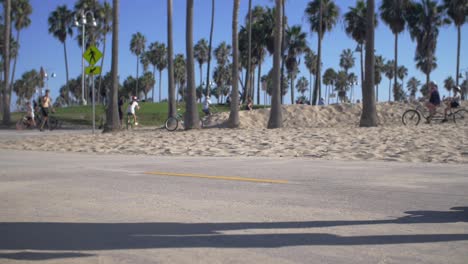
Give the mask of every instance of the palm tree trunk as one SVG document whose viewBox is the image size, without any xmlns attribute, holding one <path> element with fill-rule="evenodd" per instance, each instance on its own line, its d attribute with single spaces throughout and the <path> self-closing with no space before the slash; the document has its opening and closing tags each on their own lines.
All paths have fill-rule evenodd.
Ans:
<svg viewBox="0 0 468 264">
<path fill-rule="evenodd" d="M 378 85 L 376 85 L 376 102 L 378 102 L 378 94 L 379 88 L 378 90 Z"/>
<path fill-rule="evenodd" d="M 19 55 L 19 51 L 17 51 L 14 60 L 12 72 L 11 79 L 10 83 L 12 84 L 14 83 L 14 79 L 16 67 L 17 59 Z M 20 30 L 17 30 L 17 35 L 16 40 L 18 44 L 17 50 L 18 48 L 19 50 L 20 36 Z M 10 98 L 11 96 L 12 88 L 11 90 L 10 88 Z"/>
<path fill-rule="evenodd" d="M 139 57 L 140 56 L 136 55 L 137 68 L 136 77 L 136 84 L 134 97 L 135 96 L 139 97 L 138 96 L 138 89 L 139 73 Z"/>
<path fill-rule="evenodd" d="M 101 73 L 99 75 L 98 92 L 98 102 L 100 101 L 101 93 L 102 75 L 102 71 L 104 64 L 105 55 L 106 49 L 106 34 L 104 34 L 103 45 L 103 54 L 101 62 Z M 67 84 L 68 82 L 68 64 L 67 67 Z M 66 54 L 65 57 L 66 59 Z"/>
<path fill-rule="evenodd" d="M 186 110 L 185 119 L 185 130 L 200 128 L 199 115 L 197 109 L 196 95 L 195 74 L 194 56 L 193 37 L 193 10 L 194 0 L 187 0 L 186 19 L 186 52 L 187 56 L 186 60 L 187 82 Z"/>
<path fill-rule="evenodd" d="M 364 65 L 363 56 L 363 44 L 359 44 L 361 45 L 360 57 L 360 61 L 361 75 L 361 87 L 363 86 L 364 82 L 364 75 L 365 75 L 364 71 L 364 67 L 363 63 Z"/>
<path fill-rule="evenodd" d="M 154 92 L 156 84 L 156 82 L 155 82 L 153 86 L 152 93 L 152 102 L 154 103 L 155 101 Z M 153 77 L 156 81 L 155 74 L 156 72 L 156 68 L 153 64 Z"/>
<path fill-rule="evenodd" d="M 252 73 L 251 53 L 251 25 L 252 15 L 251 8 L 252 0 L 249 0 L 249 4 L 248 9 L 249 7 L 248 14 L 249 19 L 248 24 L 248 51 L 247 74 L 246 76 L 247 80 L 246 87 L 247 94 L 244 96 L 243 101 L 245 102 L 247 98 L 245 97 L 251 97 L 253 84 L 252 83 L 252 77 L 251 79 Z"/>
<path fill-rule="evenodd" d="M 318 43 L 318 51 L 317 55 L 318 61 L 317 59 L 316 74 L 315 73 L 316 80 L 315 78 L 314 93 L 313 98 L 312 105 L 316 105 L 317 103 L 318 90 L 320 89 L 321 75 L 320 67 L 321 65 L 321 51 L 322 31 L 322 12 L 323 14 L 322 8 L 323 10 L 322 0 L 320 0 L 319 15 L 319 22 Z"/>
<path fill-rule="evenodd" d="M 365 79 L 365 83 L 362 87 L 363 103 L 362 116 L 361 114 L 360 125 L 362 127 L 373 127 L 377 126 L 377 116 L 375 98 L 374 90 L 375 80 L 375 70 L 374 37 L 375 31 L 374 22 L 375 4 L 374 0 L 367 0 L 367 12 L 366 17 L 367 21 L 366 30 L 366 60 Z"/>
<path fill-rule="evenodd" d="M 119 87 L 118 78 L 118 61 L 119 27 L 119 0 L 113 0 L 113 8 L 112 47 L 112 56 L 111 67 L 112 83 L 106 117 L 106 123 L 103 132 L 109 132 L 116 131 L 120 129 L 120 122 L 118 112 L 118 91 Z"/>
<path fill-rule="evenodd" d="M 202 64 L 199 64 L 200 76 L 200 88 L 202 85 Z"/>
<path fill-rule="evenodd" d="M 259 62 L 257 78 L 257 104 L 260 105 L 260 94 L 261 86 L 260 88 L 261 74 L 261 64 L 263 63 Z"/>
<path fill-rule="evenodd" d="M 168 0 L 168 11 L 167 9 L 168 15 L 167 14 L 168 22 L 167 24 L 168 28 L 168 81 L 169 85 L 168 86 L 169 89 L 168 94 L 168 117 L 175 117 L 177 113 L 176 106 L 175 97 L 174 74 L 173 42 L 172 13 L 173 13 L 172 9 L 172 0 Z"/>
<path fill-rule="evenodd" d="M 212 0 L 212 4 L 211 21 L 210 36 L 209 40 L 208 55 L 208 61 L 206 79 L 206 94 L 207 98 L 210 98 L 210 92 L 211 94 L 210 87 L 210 70 L 212 47 L 212 41 L 214 25 L 214 21 L 215 5 L 215 0 Z"/>
<path fill-rule="evenodd" d="M 11 122 L 10 105 L 10 85 L 9 81 L 10 59 L 10 41 L 11 19 L 11 0 L 4 0 L 4 15 L 5 19 L 4 30 L 4 34 L 3 38 L 5 42 L 3 46 L 4 64 L 4 77 L 3 98 L 3 125 L 7 125 Z"/>
<path fill-rule="evenodd" d="M 163 71 L 159 70 L 159 98 L 158 102 L 161 102 L 161 93 L 162 89 L 161 84 L 162 76 L 162 72 Z"/>
<path fill-rule="evenodd" d="M 281 86 L 280 82 L 282 82 L 281 77 L 281 69 L 282 49 L 281 51 L 282 46 L 283 20 L 282 22 L 283 16 L 282 14 L 283 10 L 282 5 L 284 0 L 276 0 L 276 20 L 274 32 L 275 36 L 274 43 L 273 72 L 273 84 L 272 99 L 270 115 L 268 123 L 268 129 L 281 128 L 283 122 L 282 118 L 281 101 L 282 95 Z"/>
<path fill-rule="evenodd" d="M 295 104 L 294 99 L 294 79 L 292 75 L 291 77 L 291 104 Z"/>
<path fill-rule="evenodd" d="M 313 73 L 309 72 L 309 90 L 310 94 L 309 101 L 311 104 L 312 100 L 312 74 Z"/>
<path fill-rule="evenodd" d="M 398 34 L 395 34 L 395 48 L 394 46 L 395 52 L 395 56 L 394 61 L 395 59 L 394 74 L 394 84 L 392 85 L 396 86 L 397 84 L 398 66 Z M 395 101 L 395 96 L 394 99 Z"/>
<path fill-rule="evenodd" d="M 392 81 L 393 80 L 389 79 L 389 97 L 388 102 L 392 101 L 391 100 L 391 85 Z"/>
<path fill-rule="evenodd" d="M 456 77 L 456 85 L 458 88 L 459 84 L 459 73 L 460 61 L 460 57 L 461 39 L 461 25 L 458 25 L 457 28 L 457 60 Z"/>
<path fill-rule="evenodd" d="M 68 87 L 69 83 L 69 78 L 68 63 L 67 52 L 66 45 L 66 41 L 63 42 L 64 48 L 64 56 L 65 60 L 66 74 L 66 84 Z M 70 104 L 69 100 L 67 100 L 67 104 Z"/>
</svg>

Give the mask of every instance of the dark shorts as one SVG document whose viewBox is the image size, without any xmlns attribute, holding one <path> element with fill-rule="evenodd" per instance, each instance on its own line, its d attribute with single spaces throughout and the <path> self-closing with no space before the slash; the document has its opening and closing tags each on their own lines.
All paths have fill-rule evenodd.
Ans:
<svg viewBox="0 0 468 264">
<path fill-rule="evenodd" d="M 206 115 L 210 115 L 211 114 L 209 109 L 203 109 L 203 111 Z"/>
<path fill-rule="evenodd" d="M 48 117 L 49 111 L 49 109 L 47 108 L 41 108 L 41 110 L 42 116 L 47 117 Z"/>
<path fill-rule="evenodd" d="M 454 102 L 454 101 L 450 103 L 451 108 L 455 108 L 459 107 L 459 103 L 458 102 Z"/>
</svg>

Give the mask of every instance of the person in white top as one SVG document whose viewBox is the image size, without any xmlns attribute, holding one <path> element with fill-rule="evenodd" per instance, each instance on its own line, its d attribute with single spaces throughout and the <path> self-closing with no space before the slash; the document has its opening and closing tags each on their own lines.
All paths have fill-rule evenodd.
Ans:
<svg viewBox="0 0 468 264">
<path fill-rule="evenodd" d="M 210 99 L 206 96 L 205 95 L 205 99 L 203 103 L 203 112 L 207 115 L 211 115 L 210 108 L 211 103 Z"/>
<path fill-rule="evenodd" d="M 28 101 L 26 104 L 26 116 L 31 125 L 35 127 L 36 125 L 35 120 L 35 116 L 33 108 L 31 104 L 32 103 Z"/>
<path fill-rule="evenodd" d="M 140 108 L 137 101 L 137 97 L 136 96 L 132 96 L 132 102 L 128 105 L 127 110 L 127 115 L 133 115 L 133 117 L 135 121 L 135 125 L 138 125 L 137 118 L 135 111 L 135 107 L 138 111 Z"/>
</svg>

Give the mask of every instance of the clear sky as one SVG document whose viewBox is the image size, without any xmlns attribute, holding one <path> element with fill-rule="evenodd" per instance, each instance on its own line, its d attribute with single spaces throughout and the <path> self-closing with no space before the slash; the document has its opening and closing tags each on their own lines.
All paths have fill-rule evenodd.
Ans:
<svg viewBox="0 0 468 264">
<path fill-rule="evenodd" d="M 49 80 L 49 85 L 54 99 L 58 94 L 58 90 L 65 82 L 65 73 L 63 45 L 48 32 L 47 18 L 58 5 L 66 4 L 72 10 L 75 0 L 30 0 L 33 10 L 30 27 L 21 31 L 20 48 L 16 72 L 16 77 L 20 77 L 22 73 L 32 69 L 38 69 L 42 66 L 50 73 L 55 72 L 57 77 Z M 166 0 L 120 0 L 119 73 L 121 82 L 128 76 L 136 74 L 136 59 L 129 49 L 131 35 L 140 31 L 147 39 L 147 45 L 153 41 L 167 42 Z M 351 0 L 335 0 L 340 8 L 341 18 L 332 32 L 326 34 L 323 43 L 323 70 L 330 67 L 339 69 L 339 56 L 343 49 L 356 49 L 356 42 L 345 34 L 342 16 L 357 1 Z M 455 27 L 451 25 L 440 29 L 436 54 L 438 66 L 430 77 L 442 86 L 446 77 L 455 75 L 456 63 L 456 44 L 457 36 Z M 216 0 L 215 22 L 213 42 L 215 47 L 224 40 L 231 45 L 231 31 L 233 2 L 226 0 Z M 317 35 L 310 32 L 308 24 L 304 16 L 305 7 L 309 1 L 305 0 L 289 0 L 286 4 L 286 11 L 290 25 L 302 25 L 303 31 L 307 32 L 308 45 L 313 49 L 317 50 Z M 416 43 L 411 41 L 408 31 L 404 31 L 399 38 L 399 65 L 405 65 L 409 70 L 405 83 L 413 75 L 423 82 L 426 78 L 420 71 L 415 68 L 414 57 Z M 174 53 L 185 53 L 185 46 L 186 0 L 173 0 L 174 12 L 173 16 L 174 30 Z M 211 0 L 195 0 L 194 41 L 204 38 L 209 39 L 211 9 Z M 376 31 L 376 51 L 387 59 L 394 59 L 394 37 L 390 30 L 383 22 L 379 21 Z M 74 78 L 81 74 L 81 50 L 77 43 L 75 30 L 74 36 L 67 40 L 70 76 Z M 461 69 L 468 72 L 468 52 L 467 45 L 468 31 L 466 24 L 462 29 Z M 379 100 L 387 100 L 389 83 L 385 76 L 379 88 Z M 109 34 L 105 57 L 104 73 L 110 70 L 111 36 Z M 244 25 L 244 18 L 247 14 L 248 0 L 241 0 L 239 16 L 239 22 Z M 164 71 L 162 79 L 163 93 L 163 98 L 167 97 L 167 71 Z M 268 0 L 253 0 L 253 5 L 273 6 L 274 1 Z M 359 53 L 355 53 L 356 65 L 351 71 L 360 76 L 359 59 Z M 271 67 L 272 57 L 268 57 L 262 67 L 264 75 Z M 304 76 L 308 77 L 308 72 L 302 64 L 298 77 Z M 199 84 L 198 66 L 196 65 L 196 84 Z M 357 98 L 361 97 L 360 88 L 355 88 Z M 289 93 L 285 98 L 285 103 L 291 102 Z M 206 63 L 203 69 L 205 76 L 206 70 Z M 376 0 L 376 4 L 380 6 L 380 1 Z M 212 65 L 216 63 L 213 57 Z M 102 46 L 98 48 L 102 51 Z"/>
</svg>

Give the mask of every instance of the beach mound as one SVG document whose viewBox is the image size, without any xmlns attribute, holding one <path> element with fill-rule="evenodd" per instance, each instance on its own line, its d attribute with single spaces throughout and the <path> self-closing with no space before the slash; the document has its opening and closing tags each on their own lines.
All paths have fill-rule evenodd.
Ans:
<svg viewBox="0 0 468 264">
<path fill-rule="evenodd" d="M 284 128 L 320 128 L 343 127 L 355 127 L 359 125 L 360 118 L 362 110 L 362 104 L 334 104 L 325 106 L 295 105 L 290 105 L 282 106 L 283 124 Z M 402 125 L 401 117 L 406 110 L 416 108 L 416 104 L 392 102 L 388 103 L 377 103 L 377 109 L 379 126 L 391 127 Z M 241 128 L 249 129 L 262 128 L 266 128 L 270 113 L 270 108 L 266 108 L 249 111 L 240 111 L 240 116 Z M 228 119 L 230 113 L 219 113 L 210 118 L 211 125 L 223 127 Z"/>
</svg>

